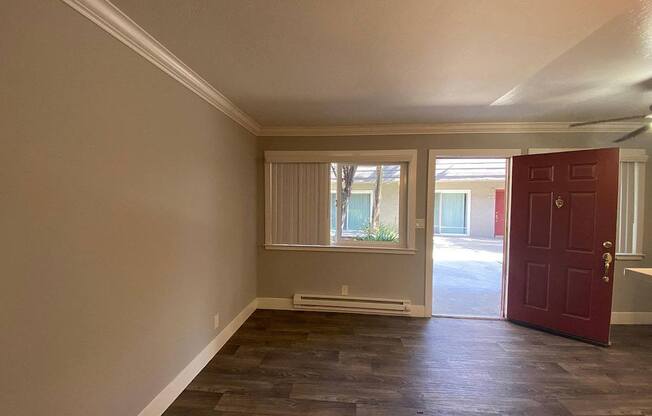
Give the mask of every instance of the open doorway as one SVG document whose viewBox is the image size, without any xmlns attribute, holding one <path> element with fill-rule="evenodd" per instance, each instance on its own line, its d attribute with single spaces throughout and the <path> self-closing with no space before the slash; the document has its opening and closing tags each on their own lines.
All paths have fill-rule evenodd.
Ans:
<svg viewBox="0 0 652 416">
<path fill-rule="evenodd" d="M 432 315 L 500 318 L 502 313 L 505 218 L 505 194 L 507 175 L 507 159 L 503 157 L 445 157 L 435 158 L 433 208 L 433 248 L 432 253 L 433 269 Z"/>
</svg>

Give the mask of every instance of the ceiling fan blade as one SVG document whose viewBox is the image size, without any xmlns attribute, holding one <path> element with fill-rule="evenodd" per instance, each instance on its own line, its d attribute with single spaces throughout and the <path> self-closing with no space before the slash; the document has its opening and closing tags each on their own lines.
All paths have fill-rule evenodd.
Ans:
<svg viewBox="0 0 652 416">
<path fill-rule="evenodd" d="M 633 85 L 633 87 L 641 91 L 647 92 L 648 91 L 652 91 L 652 77 L 650 77 L 637 83 Z"/>
<path fill-rule="evenodd" d="M 592 121 L 573 123 L 568 126 L 570 127 L 574 127 L 588 125 L 604 123 L 611 122 L 628 120 L 635 119 L 645 118 L 647 116 L 645 115 L 636 115 L 634 116 L 622 117 L 618 118 L 606 119 Z"/>
<path fill-rule="evenodd" d="M 630 139 L 643 133 L 650 129 L 650 125 L 647 124 L 633 131 L 628 133 L 616 140 L 614 140 L 615 143 L 624 141 Z"/>
</svg>

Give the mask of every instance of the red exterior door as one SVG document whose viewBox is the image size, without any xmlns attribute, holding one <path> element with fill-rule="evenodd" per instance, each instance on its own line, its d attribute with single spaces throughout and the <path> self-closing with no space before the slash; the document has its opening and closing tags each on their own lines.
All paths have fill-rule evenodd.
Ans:
<svg viewBox="0 0 652 416">
<path fill-rule="evenodd" d="M 590 150 L 513 157 L 508 283 L 507 318 L 514 321 L 603 344 L 608 344 L 613 282 L 613 261 L 607 269 L 603 257 L 607 253 L 613 259 L 615 249 L 619 156 L 618 149 Z"/>
<path fill-rule="evenodd" d="M 504 235 L 505 225 L 505 189 L 495 189 L 495 219 L 494 234 L 496 237 Z"/>
</svg>

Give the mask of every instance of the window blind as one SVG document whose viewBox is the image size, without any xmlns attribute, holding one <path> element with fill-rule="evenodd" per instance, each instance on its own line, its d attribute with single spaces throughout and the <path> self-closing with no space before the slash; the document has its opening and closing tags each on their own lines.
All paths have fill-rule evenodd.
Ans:
<svg viewBox="0 0 652 416">
<path fill-rule="evenodd" d="M 272 207 L 271 214 L 272 244 L 327 245 L 330 241 L 330 165 L 326 163 L 272 163 L 271 168 L 271 189 L 270 202 Z"/>
<path fill-rule="evenodd" d="M 643 206 L 644 184 L 644 175 L 645 164 L 640 162 L 620 162 L 619 173 L 619 188 L 617 234 L 616 252 L 623 254 L 638 254 L 642 253 Z"/>
</svg>

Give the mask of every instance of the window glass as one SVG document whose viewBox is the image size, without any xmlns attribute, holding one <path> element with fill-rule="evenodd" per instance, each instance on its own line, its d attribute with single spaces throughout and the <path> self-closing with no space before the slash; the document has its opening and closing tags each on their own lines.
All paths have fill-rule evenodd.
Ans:
<svg viewBox="0 0 652 416">
<path fill-rule="evenodd" d="M 619 183 L 618 217 L 617 228 L 616 253 L 620 255 L 641 255 L 643 242 L 643 219 L 645 183 L 644 179 L 645 169 L 645 164 L 638 162 L 620 162 Z"/>
<path fill-rule="evenodd" d="M 343 229 L 350 232 L 355 233 L 361 232 L 370 225 L 372 219 L 371 216 L 371 192 L 358 193 L 354 192 L 351 196 L 347 208 L 348 211 L 346 224 L 343 225 Z"/>
<path fill-rule="evenodd" d="M 337 224 L 336 215 L 337 210 L 336 201 L 336 191 L 331 190 L 330 203 L 330 225 L 331 235 L 334 235 L 336 231 Z"/>
<path fill-rule="evenodd" d="M 366 242 L 371 245 L 375 243 L 384 244 L 398 244 L 400 240 L 401 218 L 400 212 L 401 202 L 401 177 L 404 167 L 400 164 L 344 164 L 332 163 L 331 168 L 331 180 L 330 223 L 332 240 L 336 242 L 340 241 L 355 242 Z M 338 201 L 339 201 L 341 229 L 338 237 Z M 338 189 L 340 197 L 338 200 Z"/>
</svg>

